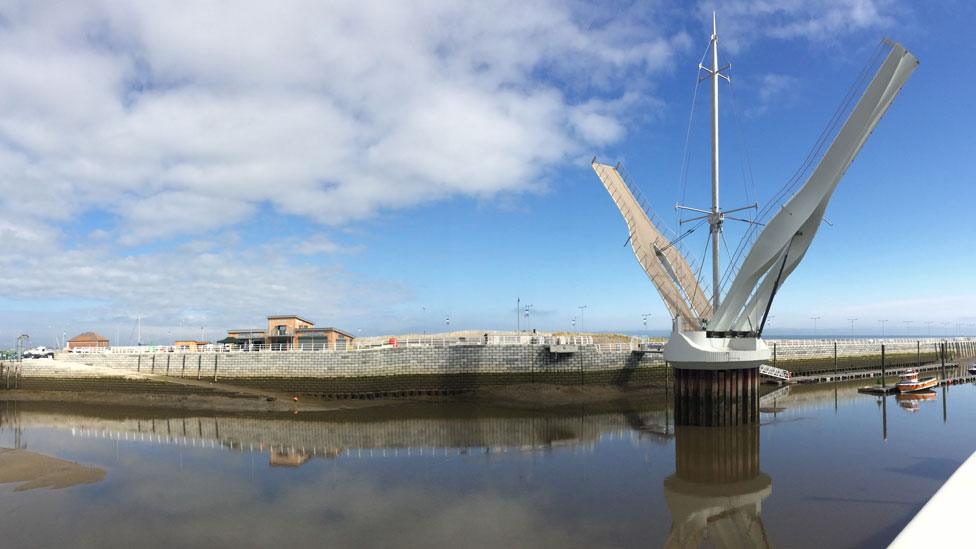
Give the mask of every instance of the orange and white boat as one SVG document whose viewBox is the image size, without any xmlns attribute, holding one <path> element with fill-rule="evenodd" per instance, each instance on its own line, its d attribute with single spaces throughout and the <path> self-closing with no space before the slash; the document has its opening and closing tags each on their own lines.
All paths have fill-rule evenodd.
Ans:
<svg viewBox="0 0 976 549">
<path fill-rule="evenodd" d="M 899 381 L 896 386 L 897 390 L 902 393 L 909 393 L 929 389 L 936 386 L 938 383 L 937 377 L 931 376 L 919 379 L 919 373 L 917 369 L 911 369 L 902 374 Z"/>
</svg>

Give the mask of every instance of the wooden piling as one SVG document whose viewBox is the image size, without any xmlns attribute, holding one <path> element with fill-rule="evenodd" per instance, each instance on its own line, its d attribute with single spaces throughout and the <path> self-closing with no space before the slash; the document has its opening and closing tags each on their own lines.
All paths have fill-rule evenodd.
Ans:
<svg viewBox="0 0 976 549">
<path fill-rule="evenodd" d="M 675 421 L 676 425 L 721 426 L 750 424 L 758 422 L 758 385 L 759 377 L 758 368 L 726 370 L 701 370 L 673 368 L 674 376 L 673 388 Z"/>
<path fill-rule="evenodd" d="M 886 387 L 885 370 L 885 346 L 883 343 L 881 346 L 881 378 L 882 388 Z"/>
</svg>

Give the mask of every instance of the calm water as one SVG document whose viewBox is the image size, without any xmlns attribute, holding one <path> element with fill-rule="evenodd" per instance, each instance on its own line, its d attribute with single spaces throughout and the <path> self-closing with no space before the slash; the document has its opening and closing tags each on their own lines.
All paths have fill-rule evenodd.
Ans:
<svg viewBox="0 0 976 549">
<path fill-rule="evenodd" d="M 0 403 L 0 445 L 94 467 L 78 473 L 67 463 L 50 459 L 31 468 L 11 467 L 0 473 L 0 514 L 4 547 L 268 547 L 272 546 L 547 547 L 727 546 L 832 547 L 886 545 L 976 446 L 976 386 L 963 385 L 936 392 L 929 401 L 900 402 L 855 394 L 854 385 L 793 387 L 789 394 L 766 400 L 760 429 L 674 429 L 665 407 L 639 404 L 621 409 L 569 409 L 545 413 L 477 408 L 466 405 L 418 405 L 329 416 L 221 416 L 32 403 Z"/>
</svg>

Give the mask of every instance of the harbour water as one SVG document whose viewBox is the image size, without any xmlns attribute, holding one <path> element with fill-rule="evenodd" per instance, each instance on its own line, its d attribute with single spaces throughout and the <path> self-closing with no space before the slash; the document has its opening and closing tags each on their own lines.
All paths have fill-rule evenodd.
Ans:
<svg viewBox="0 0 976 549">
<path fill-rule="evenodd" d="M 46 403 L 0 402 L 0 447 L 17 449 L 0 454 L 0 462 L 15 457 L 21 460 L 0 475 L 0 518 L 4 547 L 257 547 L 280 546 L 532 547 L 761 546 L 800 547 L 879 547 L 888 544 L 976 446 L 976 386 L 954 385 L 918 401 L 857 395 L 857 384 L 796 386 L 762 402 L 761 426 L 743 429 L 674 428 L 668 406 L 661 401 L 530 410 L 469 404 L 414 404 L 325 415 L 230 415 Z"/>
</svg>

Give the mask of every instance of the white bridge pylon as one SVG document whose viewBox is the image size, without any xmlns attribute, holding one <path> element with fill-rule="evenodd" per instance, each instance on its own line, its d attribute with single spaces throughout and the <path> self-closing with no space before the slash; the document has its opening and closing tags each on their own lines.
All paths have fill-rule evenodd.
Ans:
<svg viewBox="0 0 976 549">
<path fill-rule="evenodd" d="M 710 333 L 761 336 L 763 322 L 776 293 L 804 256 L 821 223 L 828 203 L 840 180 L 904 84 L 918 65 L 918 59 L 899 44 L 885 41 L 890 51 L 816 167 L 803 185 L 766 224 L 747 255 L 720 304 L 714 310 L 685 258 L 654 224 L 635 198 L 615 167 L 594 161 L 592 166 L 626 221 L 635 255 L 663 299 L 672 316 L 679 321 L 675 332 L 706 330 Z"/>
<path fill-rule="evenodd" d="M 594 161 L 592 166 L 624 218 L 630 236 L 629 241 L 638 261 L 658 291 L 673 318 L 681 318 L 686 327 L 699 327 L 702 320 L 712 317 L 712 307 L 707 295 L 703 292 L 693 271 L 682 254 L 650 219 L 633 194 L 617 169 L 613 166 Z"/>
</svg>

